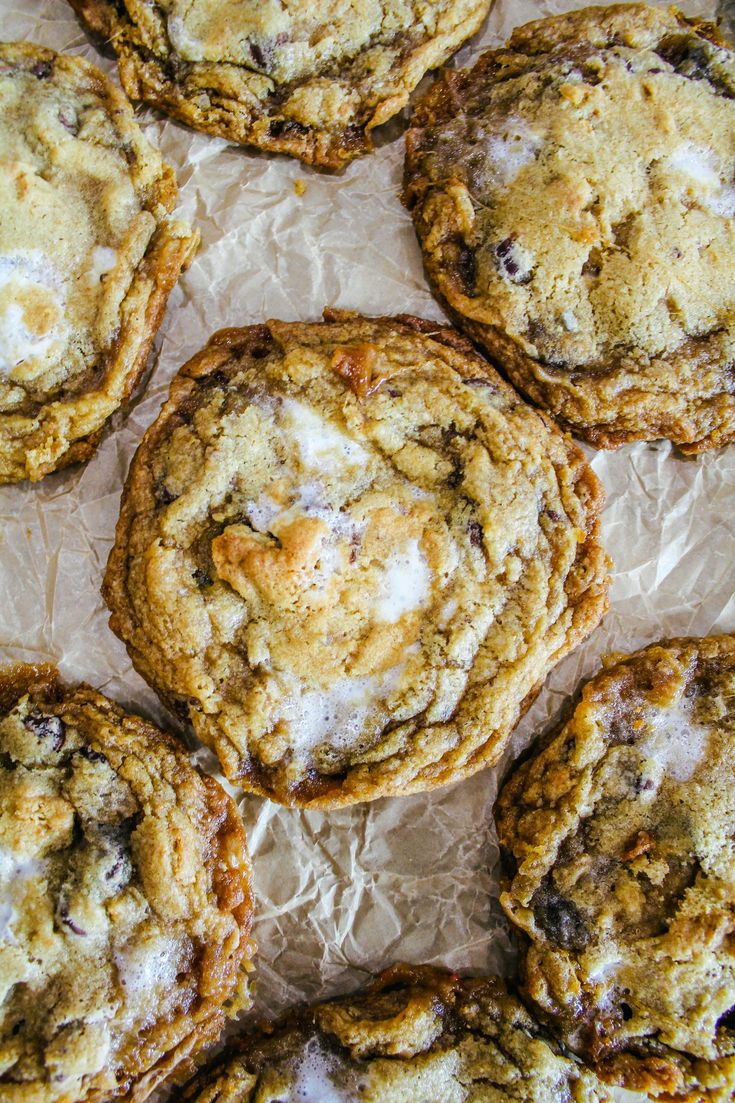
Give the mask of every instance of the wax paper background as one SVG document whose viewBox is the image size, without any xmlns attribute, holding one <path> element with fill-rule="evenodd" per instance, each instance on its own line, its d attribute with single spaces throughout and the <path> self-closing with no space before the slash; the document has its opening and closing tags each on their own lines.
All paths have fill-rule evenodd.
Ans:
<svg viewBox="0 0 735 1103">
<path fill-rule="evenodd" d="M 41 484 L 0 488 L 0 651 L 4 660 L 55 660 L 68 680 L 84 679 L 123 703 L 165 724 L 173 722 L 131 667 L 124 649 L 109 629 L 98 587 L 111 543 L 125 471 L 141 435 L 157 414 L 173 372 L 220 326 L 255 323 L 265 318 L 315 319 L 326 304 L 374 313 L 407 312 L 442 318 L 427 288 L 410 220 L 398 198 L 403 158 L 402 119 L 383 129 L 376 153 L 353 164 L 340 178 L 321 175 L 291 160 L 240 151 L 141 110 L 141 122 L 179 173 L 180 211 L 202 229 L 202 251 L 170 301 L 147 386 L 126 413 L 117 415 L 98 453 L 86 467 L 51 476 Z M 256 798 L 242 798 L 255 871 L 257 959 L 255 1013 L 274 1013 L 293 1001 L 347 990 L 395 959 L 435 962 L 473 971 L 513 969 L 513 949 L 496 898 L 496 846 L 491 814 L 498 772 L 488 771 L 432 795 L 388 800 L 331 814 L 291 812 Z M 513 739 L 514 754 L 551 718 L 582 675 L 592 673 L 604 651 L 633 648 L 664 635 L 735 629 L 735 447 L 695 460 L 683 460 L 666 443 L 623 448 L 614 453 L 588 453 L 609 495 L 603 521 L 605 543 L 615 561 L 610 612 L 589 642 L 559 665 Z M 115 66 L 91 45 L 63 0 L 0 0 L 0 37 L 29 40 L 85 56 L 112 72 Z M 507 36 L 514 25 L 579 3 L 498 0 L 482 34 L 459 54 L 460 63 Z M 690 13 L 714 14 L 712 3 L 681 5 Z M 196 756 L 211 770 L 212 757 L 202 751 Z M 293 187 L 298 180 L 307 186 L 302 197 Z"/>
</svg>

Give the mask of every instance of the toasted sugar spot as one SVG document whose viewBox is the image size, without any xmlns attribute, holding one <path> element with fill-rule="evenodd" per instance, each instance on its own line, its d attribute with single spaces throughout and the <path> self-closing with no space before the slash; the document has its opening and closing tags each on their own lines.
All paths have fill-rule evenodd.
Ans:
<svg viewBox="0 0 735 1103">
<path fill-rule="evenodd" d="M 360 444 L 349 437 L 328 420 L 319 416 L 311 407 L 297 400 L 288 398 L 283 400 L 281 418 L 283 426 L 295 435 L 302 464 L 308 470 L 337 474 L 344 466 L 355 468 L 368 462 L 368 454 Z"/>
<path fill-rule="evenodd" d="M 410 540 L 403 551 L 396 552 L 387 560 L 381 581 L 380 594 L 375 607 L 377 619 L 382 622 L 393 623 L 399 620 L 405 613 L 414 611 L 424 605 L 430 592 L 432 574 L 417 540 Z"/>
<path fill-rule="evenodd" d="M 693 721 L 691 704 L 682 698 L 676 705 L 651 713 L 649 732 L 638 745 L 639 753 L 657 763 L 664 776 L 678 782 L 689 781 L 706 758 L 710 734 L 708 728 Z"/>
</svg>

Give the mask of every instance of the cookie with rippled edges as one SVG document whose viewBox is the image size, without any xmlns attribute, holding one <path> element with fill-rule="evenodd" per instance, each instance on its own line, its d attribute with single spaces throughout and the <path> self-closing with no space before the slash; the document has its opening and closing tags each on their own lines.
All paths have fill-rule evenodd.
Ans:
<svg viewBox="0 0 735 1103">
<path fill-rule="evenodd" d="M 171 289 L 192 258 L 199 238 L 186 224 L 169 217 L 177 196 L 173 171 L 141 133 L 127 99 L 98 69 L 82 60 L 26 43 L 0 45 L 0 426 L 0 483 L 39 479 L 58 468 L 90 459 L 112 414 L 127 400 L 141 376 Z"/>
<path fill-rule="evenodd" d="M 196 129 L 260 149 L 289 154 L 317 167 L 336 170 L 373 149 L 371 131 L 401 110 L 425 72 L 440 65 L 481 26 L 492 0 L 338 0 L 292 0 L 285 5 L 273 0 L 156 0 L 152 3 L 116 3 L 111 0 L 69 0 L 85 26 L 115 50 L 122 84 L 131 99 L 146 101 Z"/>
<path fill-rule="evenodd" d="M 213 1066 L 205 1070 L 182 1092 L 182 1103 L 299 1103 L 304 1100 L 335 1103 L 455 1103 L 471 1099 L 475 1103 L 611 1103 L 612 1097 L 593 1074 L 565 1055 L 533 1019 L 499 977 L 465 979 L 429 966 L 396 965 L 380 974 L 367 988 L 347 997 L 292 1011 L 248 1033 Z"/>
<path fill-rule="evenodd" d="M 731 261 L 735 247 L 735 57 L 712 25 L 687 19 L 673 9 L 621 5 L 580 10 L 518 27 L 505 47 L 484 53 L 470 70 L 447 71 L 415 108 L 407 138 L 404 201 L 412 212 L 429 279 L 460 327 L 489 353 L 523 394 L 584 440 L 605 448 L 636 440 L 670 439 L 688 454 L 729 444 L 735 436 L 735 281 Z"/>
<path fill-rule="evenodd" d="M 285 804 L 326 808 L 441 786 L 495 762 L 549 669 L 596 625 L 606 605 L 608 560 L 597 539 L 602 488 L 577 448 L 515 394 L 465 340 L 449 328 L 410 317 L 375 318 L 328 312 L 324 323 L 276 323 L 221 331 L 179 373 L 158 419 L 146 434 L 131 465 L 103 590 L 114 630 L 126 644 L 136 669 L 217 754 L 229 780 Z"/>
<path fill-rule="evenodd" d="M 104 1103 L 112 1099 L 140 1103 L 172 1072 L 189 1069 L 193 1056 L 218 1037 L 226 1016 L 248 1004 L 246 976 L 252 954 L 250 874 L 243 827 L 233 801 L 212 778 L 197 773 L 176 741 L 87 686 L 63 687 L 53 666 L 18 666 L 0 669 L 0 1097 L 4 1103 Z"/>
<path fill-rule="evenodd" d="M 735 834 L 735 636 L 667 640 L 630 655 L 613 655 L 586 685 L 568 721 L 532 749 L 528 759 L 511 773 L 495 809 L 506 873 L 500 900 L 509 918 L 524 935 L 523 991 L 562 1042 L 590 1063 L 604 1080 L 666 1099 L 723 1103 L 735 1092 L 735 868 L 732 857 Z"/>
</svg>

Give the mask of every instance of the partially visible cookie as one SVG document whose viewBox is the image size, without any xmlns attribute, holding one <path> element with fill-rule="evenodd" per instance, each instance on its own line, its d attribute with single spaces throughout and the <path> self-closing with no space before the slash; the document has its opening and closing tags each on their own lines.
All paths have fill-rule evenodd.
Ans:
<svg viewBox="0 0 735 1103">
<path fill-rule="evenodd" d="M 246 973 L 252 952 L 249 866 L 242 824 L 232 800 L 212 778 L 198 774 L 175 741 L 86 686 L 63 688 L 53 667 L 20 666 L 0 670 L 0 1098 L 6 1103 L 96 1103 L 119 1098 L 139 1103 L 168 1075 L 218 1036 L 226 1013 L 247 1004 Z"/>
<path fill-rule="evenodd" d="M 371 131 L 404 108 L 412 91 L 427 71 L 440 65 L 481 26 L 492 0 L 288 0 L 159 0 L 121 4 L 108 0 L 69 0 L 86 26 L 109 43 L 118 55 L 121 81 L 130 98 L 149 102 L 195 128 L 244 144 L 291 155 L 323 168 L 340 169 L 357 156 L 372 150 Z"/>
<path fill-rule="evenodd" d="M 416 106 L 408 134 L 404 199 L 412 212 L 430 280 L 462 328 L 488 351 L 522 392 L 576 434 L 599 446 L 668 437 L 687 454 L 718 447 L 735 439 L 735 101 L 735 57 L 712 25 L 691 20 L 672 10 L 633 4 L 586 8 L 516 28 L 506 47 L 484 53 L 471 70 L 447 71 Z"/>
<path fill-rule="evenodd" d="M 213 1066 L 205 1070 L 182 1092 L 184 1103 L 416 1103 L 603 1103 L 612 1098 L 593 1074 L 562 1053 L 499 978 L 465 979 L 428 966 L 397 965 L 385 971 L 362 992 L 292 1012 L 247 1034 Z"/>
<path fill-rule="evenodd" d="M 606 605 L 608 560 L 598 541 L 602 488 L 578 449 L 516 395 L 454 330 L 406 316 L 377 319 L 330 313 L 324 323 L 281 323 L 221 331 L 175 378 L 168 401 L 144 438 L 131 465 L 104 585 L 113 630 L 123 639 L 138 671 L 217 753 L 227 776 L 247 789 L 287 804 L 328 807 L 434 788 L 498 761 L 515 724 L 553 664 L 595 627 Z"/>
<path fill-rule="evenodd" d="M 177 194 L 173 171 L 140 132 L 128 101 L 103 73 L 80 58 L 62 55 L 33 44 L 0 44 L 0 412 L 0 483 L 39 478 L 69 463 L 87 460 L 95 449 L 106 421 L 131 393 L 141 375 L 170 292 L 193 255 L 199 236 L 183 223 L 169 218 Z"/>
<path fill-rule="evenodd" d="M 735 636 L 667 640 L 627 656 L 615 656 L 585 687 L 571 718 L 512 773 L 499 798 L 495 816 L 507 871 L 501 901 L 510 919 L 525 935 L 524 989 L 558 1038 L 592 1064 L 603 1079 L 667 1099 L 724 1103 L 735 1094 Z"/>
</svg>

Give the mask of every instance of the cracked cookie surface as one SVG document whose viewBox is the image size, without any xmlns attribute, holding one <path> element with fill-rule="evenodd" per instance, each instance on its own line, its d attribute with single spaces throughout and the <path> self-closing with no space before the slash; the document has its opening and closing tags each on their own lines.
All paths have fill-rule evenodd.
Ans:
<svg viewBox="0 0 735 1103">
<path fill-rule="evenodd" d="M 735 1092 L 735 1031 L 731 1022 L 735 998 L 735 866 L 732 853 L 735 834 L 735 636 L 667 640 L 627 656 L 611 656 L 602 672 L 587 683 L 569 721 L 537 746 L 504 786 L 496 810 L 499 838 L 508 860 L 501 901 L 510 919 L 525 935 L 524 989 L 559 1038 L 594 1066 L 605 1079 L 667 1099 L 725 1103 Z"/>
<path fill-rule="evenodd" d="M 131 465 L 104 587 L 113 629 L 125 642 L 138 671 L 217 753 L 229 779 L 282 803 L 331 806 L 426 789 L 457 779 L 497 760 L 523 710 L 554 663 L 593 629 L 605 608 L 608 562 L 597 540 L 602 489 L 578 449 L 522 401 L 456 332 L 419 319 L 330 314 L 323 324 L 280 323 L 222 331 L 177 375 L 161 415 L 147 433 Z"/>
<path fill-rule="evenodd" d="M 366 989 L 347 997 L 292 1012 L 246 1036 L 212 1067 L 203 1071 L 182 1093 L 185 1103 L 370 1103 L 520 1103 L 610 1103 L 612 1097 L 592 1073 L 563 1055 L 499 978 L 462 979 L 429 966 L 395 966 L 385 971 Z"/>
<path fill-rule="evenodd" d="M 726 444 L 735 436 L 735 283 L 731 261 L 735 244 L 735 57 L 711 25 L 685 19 L 674 11 L 637 5 L 583 9 L 518 27 L 505 47 L 484 53 L 472 69 L 446 72 L 416 107 L 408 134 L 404 200 L 412 211 L 429 278 L 463 330 L 485 347 L 521 391 L 575 433 L 601 447 L 665 437 L 692 453 Z"/>
<path fill-rule="evenodd" d="M 251 957 L 249 866 L 242 824 L 233 802 L 212 778 L 198 774 L 176 741 L 86 686 L 63 688 L 53 667 L 18 666 L 0 669 L 0 1097 L 4 1103 L 99 1103 L 116 1098 L 141 1103 L 166 1076 L 219 1036 L 226 1004 L 234 1011 L 248 1002 L 244 971 Z"/>
<path fill-rule="evenodd" d="M 481 26 L 492 0 L 291 0 L 286 4 L 269 0 L 129 0 L 122 4 L 107 0 L 69 0 L 87 27 L 110 43 L 118 55 L 121 80 L 131 98 L 145 100 L 195 128 L 245 144 L 292 155 L 323 168 L 340 169 L 353 158 L 372 149 L 370 131 L 399 112 L 424 74 L 442 63 Z"/>
<path fill-rule="evenodd" d="M 68 463 L 87 460 L 93 454 L 106 421 L 131 393 L 143 371 L 170 292 L 192 255 L 199 238 L 184 223 L 168 218 L 177 196 L 173 172 L 141 133 L 129 102 L 101 71 L 79 58 L 62 55 L 33 44 L 0 44 L 0 432 L 0 483 L 39 478 Z"/>
</svg>

